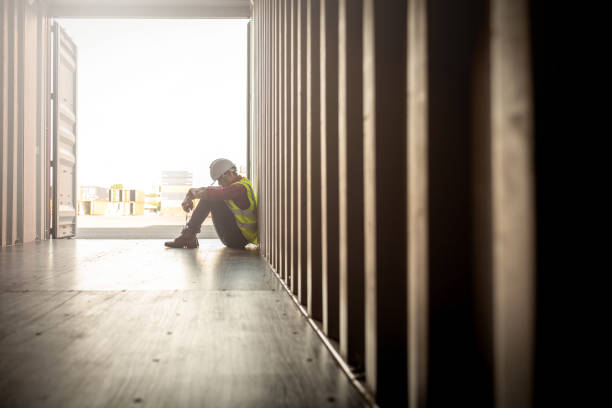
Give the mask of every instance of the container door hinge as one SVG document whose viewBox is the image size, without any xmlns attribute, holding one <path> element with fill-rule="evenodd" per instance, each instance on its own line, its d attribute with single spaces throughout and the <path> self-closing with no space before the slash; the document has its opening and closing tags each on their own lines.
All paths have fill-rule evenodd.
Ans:
<svg viewBox="0 0 612 408">
<path fill-rule="evenodd" d="M 51 101 L 52 100 L 54 100 L 55 95 L 52 91 L 50 94 Z"/>
<path fill-rule="evenodd" d="M 55 167 L 55 163 L 54 160 L 51 160 L 50 163 L 50 167 Z"/>
</svg>

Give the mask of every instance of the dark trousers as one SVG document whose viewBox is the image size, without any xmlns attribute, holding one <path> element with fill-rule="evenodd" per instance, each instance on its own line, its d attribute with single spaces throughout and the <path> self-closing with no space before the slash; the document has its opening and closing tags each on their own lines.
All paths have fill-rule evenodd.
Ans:
<svg viewBox="0 0 612 408">
<path fill-rule="evenodd" d="M 212 218 L 215 229 L 220 239 L 225 246 L 232 248 L 242 248 L 249 243 L 244 237 L 236 223 L 234 215 L 227 206 L 224 201 L 216 201 L 200 200 L 191 217 L 187 225 L 188 230 L 196 234 L 200 232 L 201 225 L 204 221 L 210 212 L 212 212 Z"/>
</svg>

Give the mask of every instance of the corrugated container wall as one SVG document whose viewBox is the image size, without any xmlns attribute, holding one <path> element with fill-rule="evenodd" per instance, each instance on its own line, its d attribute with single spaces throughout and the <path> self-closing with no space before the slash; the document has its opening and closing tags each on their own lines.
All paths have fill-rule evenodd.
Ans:
<svg viewBox="0 0 612 408">
<path fill-rule="evenodd" d="M 41 1 L 0 0 L 0 53 L 1 57 L 0 76 L 0 136 L 0 243 L 1 247 L 48 238 L 48 223 L 47 204 L 49 199 L 46 187 L 48 183 L 48 128 L 47 105 L 50 93 L 49 78 L 47 69 L 49 54 L 49 21 L 45 4 Z"/>
<path fill-rule="evenodd" d="M 525 0 L 253 0 L 253 86 L 250 143 L 252 150 L 251 169 L 259 198 L 258 223 L 261 253 L 311 320 L 347 364 L 380 407 L 467 406 L 529 407 L 533 404 L 535 299 L 535 240 L 532 72 L 529 3 Z"/>
</svg>

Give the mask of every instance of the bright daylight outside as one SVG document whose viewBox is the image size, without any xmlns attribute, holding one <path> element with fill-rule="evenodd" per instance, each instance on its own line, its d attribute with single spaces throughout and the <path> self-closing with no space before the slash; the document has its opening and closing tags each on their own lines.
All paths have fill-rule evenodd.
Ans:
<svg viewBox="0 0 612 408">
<path fill-rule="evenodd" d="M 209 165 L 214 159 L 222 157 L 234 162 L 240 174 L 246 176 L 247 100 L 247 20 L 209 20 L 59 19 L 59 23 L 78 46 L 78 222 L 77 238 L 171 238 L 179 232 L 186 221 L 186 214 L 180 206 L 188 188 L 211 185 Z M 217 237 L 209 216 L 202 227 L 201 238 Z"/>
</svg>

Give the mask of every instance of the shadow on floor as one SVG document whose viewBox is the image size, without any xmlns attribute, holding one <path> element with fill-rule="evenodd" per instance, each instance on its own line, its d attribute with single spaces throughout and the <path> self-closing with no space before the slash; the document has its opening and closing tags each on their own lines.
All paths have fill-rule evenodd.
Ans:
<svg viewBox="0 0 612 408">
<path fill-rule="evenodd" d="M 155 226 L 118 228 L 77 228 L 77 233 L 76 238 L 83 239 L 172 239 L 179 235 L 183 227 L 179 225 L 159 225 Z M 202 225 L 200 233 L 197 238 L 204 239 L 219 238 L 213 225 Z"/>
</svg>

